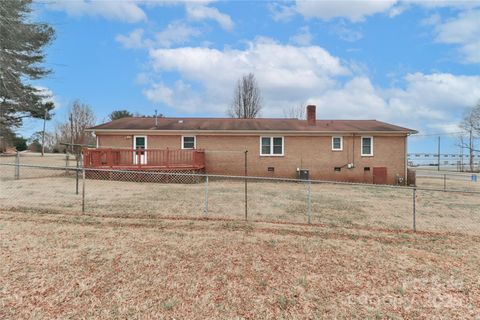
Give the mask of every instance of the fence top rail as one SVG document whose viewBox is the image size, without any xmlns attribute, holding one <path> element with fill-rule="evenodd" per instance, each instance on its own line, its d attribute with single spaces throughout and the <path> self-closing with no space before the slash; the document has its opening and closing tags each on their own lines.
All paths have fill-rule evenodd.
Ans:
<svg viewBox="0 0 480 320">
<path fill-rule="evenodd" d="M 442 179 L 445 175 L 447 176 L 468 177 L 472 175 L 477 175 L 480 173 L 476 171 L 472 172 L 457 172 L 439 171 L 419 170 L 415 172 L 417 176 L 434 177 L 442 177 Z"/>
<path fill-rule="evenodd" d="M 102 152 L 115 151 L 136 152 L 139 150 L 152 151 L 175 152 L 175 151 L 187 153 L 200 152 L 204 152 L 204 150 L 202 149 L 173 149 L 165 148 L 167 149 L 151 148 L 146 148 L 144 149 L 140 148 L 134 149 L 136 148 L 127 147 L 129 148 L 123 147 L 101 147 L 97 148 L 83 148 L 82 150 L 86 152 Z"/>
<path fill-rule="evenodd" d="M 262 177 L 256 176 L 221 175 L 215 174 L 195 173 L 158 172 L 135 170 L 100 169 L 96 168 L 81 168 L 62 166 L 50 166 L 26 164 L 4 163 L 0 163 L 0 166 L 9 166 L 41 169 L 54 170 L 66 170 L 73 171 L 77 170 L 81 171 L 110 172 L 139 174 L 158 175 L 181 176 L 185 176 L 202 177 L 231 179 L 248 180 L 252 180 L 284 182 L 311 183 L 316 184 L 344 185 L 385 189 L 385 188 L 392 189 L 412 190 L 431 191 L 446 192 L 472 194 L 480 194 L 480 191 L 453 189 L 433 188 L 429 188 L 414 186 L 403 186 L 395 185 L 375 184 L 325 180 L 305 180 L 289 178 Z"/>
</svg>

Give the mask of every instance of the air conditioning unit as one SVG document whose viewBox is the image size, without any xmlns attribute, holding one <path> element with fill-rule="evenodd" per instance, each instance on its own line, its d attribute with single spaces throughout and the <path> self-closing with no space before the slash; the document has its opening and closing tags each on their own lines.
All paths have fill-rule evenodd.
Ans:
<svg viewBox="0 0 480 320">
<path fill-rule="evenodd" d="M 302 180 L 309 180 L 309 170 L 305 169 L 302 169 L 298 168 L 297 171 L 297 179 Z"/>
</svg>

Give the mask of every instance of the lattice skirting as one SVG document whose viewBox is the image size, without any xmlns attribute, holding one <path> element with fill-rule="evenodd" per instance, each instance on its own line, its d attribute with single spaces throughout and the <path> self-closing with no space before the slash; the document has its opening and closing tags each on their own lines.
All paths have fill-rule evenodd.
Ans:
<svg viewBox="0 0 480 320">
<path fill-rule="evenodd" d="M 205 173 L 205 169 L 181 169 L 159 170 L 151 170 L 147 172 L 123 171 L 109 171 L 97 170 L 91 169 L 93 170 L 86 170 L 85 174 L 87 179 L 122 181 L 158 183 L 169 183 L 190 184 L 199 183 L 204 181 L 204 177 L 200 176 L 191 176 L 191 174 L 201 174 Z"/>
</svg>

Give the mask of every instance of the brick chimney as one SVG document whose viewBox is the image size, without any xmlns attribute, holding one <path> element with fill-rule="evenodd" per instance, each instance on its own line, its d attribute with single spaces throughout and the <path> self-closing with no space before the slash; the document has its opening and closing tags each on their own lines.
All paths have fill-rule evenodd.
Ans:
<svg viewBox="0 0 480 320">
<path fill-rule="evenodd" d="M 316 106 L 314 105 L 308 105 L 307 108 L 307 124 L 310 126 L 315 126 L 316 124 Z"/>
</svg>

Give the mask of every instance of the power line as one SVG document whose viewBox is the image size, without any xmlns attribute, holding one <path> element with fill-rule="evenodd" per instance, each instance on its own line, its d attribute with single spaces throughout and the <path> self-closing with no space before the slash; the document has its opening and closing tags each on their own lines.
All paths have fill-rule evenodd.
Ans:
<svg viewBox="0 0 480 320">
<path fill-rule="evenodd" d="M 459 131 L 457 132 L 443 133 L 439 133 L 423 134 L 419 134 L 411 135 L 410 138 L 420 137 L 435 136 L 452 136 L 460 134 L 463 134 L 464 132 Z"/>
</svg>

